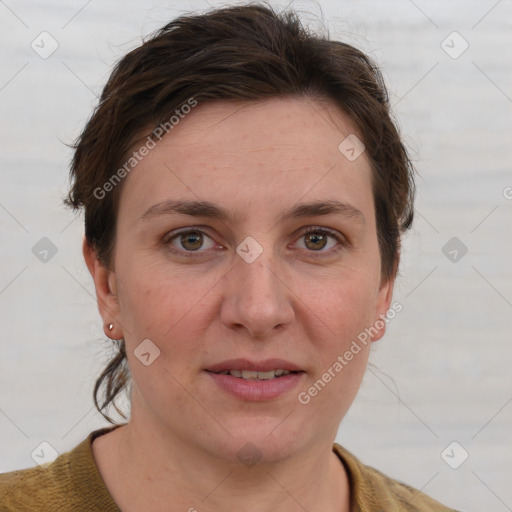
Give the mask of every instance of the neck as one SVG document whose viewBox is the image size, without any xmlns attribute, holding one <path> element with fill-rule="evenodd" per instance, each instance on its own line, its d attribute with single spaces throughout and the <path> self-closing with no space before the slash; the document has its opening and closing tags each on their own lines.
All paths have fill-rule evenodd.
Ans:
<svg viewBox="0 0 512 512">
<path fill-rule="evenodd" d="M 317 445 L 276 464 L 258 463 L 251 467 L 227 462 L 163 431 L 148 425 L 132 416 L 129 423 L 112 432 L 111 449 L 105 451 L 110 462 L 102 467 L 108 475 L 103 475 L 109 489 L 116 502 L 124 512 L 143 510 L 165 511 L 172 503 L 172 510 L 207 512 L 230 510 L 286 512 L 301 510 L 312 512 L 328 510 L 349 512 L 349 492 L 348 479 L 343 465 L 332 450 L 332 443 Z"/>
</svg>

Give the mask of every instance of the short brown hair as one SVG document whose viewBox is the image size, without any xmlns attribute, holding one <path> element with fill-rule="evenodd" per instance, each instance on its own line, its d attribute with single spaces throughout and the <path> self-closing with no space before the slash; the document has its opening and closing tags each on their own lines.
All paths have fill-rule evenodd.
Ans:
<svg viewBox="0 0 512 512">
<path fill-rule="evenodd" d="M 245 5 L 218 9 L 202 14 L 183 15 L 167 24 L 117 63 L 103 91 L 98 105 L 75 144 L 70 173 L 72 185 L 65 203 L 75 209 L 84 208 L 86 239 L 104 265 L 110 267 L 115 238 L 117 210 L 122 184 L 109 188 L 109 193 L 98 199 L 98 193 L 125 161 L 141 131 L 150 127 L 150 131 L 168 120 L 172 113 L 192 99 L 200 103 L 221 100 L 254 101 L 283 96 L 306 97 L 330 100 L 346 113 L 358 129 L 371 164 L 377 231 L 383 279 L 394 278 L 398 268 L 401 234 L 409 228 L 413 220 L 414 170 L 391 115 L 387 91 L 380 70 L 369 57 L 351 45 L 315 34 L 305 28 L 294 11 L 277 13 L 268 4 L 250 3 Z M 114 422 L 103 412 L 125 387 L 129 376 L 124 343 L 122 339 L 119 351 L 96 381 L 94 399 L 97 409 L 109 422 Z M 103 384 L 106 388 L 102 405 L 98 404 L 98 393 Z"/>
</svg>

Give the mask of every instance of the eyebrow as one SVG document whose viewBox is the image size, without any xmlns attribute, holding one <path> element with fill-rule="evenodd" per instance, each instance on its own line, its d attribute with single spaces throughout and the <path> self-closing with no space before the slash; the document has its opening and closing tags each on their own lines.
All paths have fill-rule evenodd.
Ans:
<svg viewBox="0 0 512 512">
<path fill-rule="evenodd" d="M 228 210 L 214 203 L 207 201 L 196 201 L 166 200 L 152 206 L 139 218 L 144 220 L 163 215 L 182 214 L 197 217 L 202 217 L 235 222 L 241 217 L 235 214 L 231 214 Z M 296 219 L 334 214 L 336 214 L 353 219 L 362 225 L 366 223 L 363 213 L 358 209 L 348 203 L 335 200 L 319 200 L 311 202 L 296 204 L 290 209 L 280 214 L 277 222 L 282 222 L 291 219 Z"/>
</svg>

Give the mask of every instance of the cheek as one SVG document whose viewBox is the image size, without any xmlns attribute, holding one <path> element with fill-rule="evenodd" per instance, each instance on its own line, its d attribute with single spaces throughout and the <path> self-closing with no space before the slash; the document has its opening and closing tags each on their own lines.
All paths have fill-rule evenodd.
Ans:
<svg viewBox="0 0 512 512">
<path fill-rule="evenodd" d="M 128 362 L 135 387 L 141 392 L 137 399 L 147 403 L 154 410 L 161 408 L 161 400 L 164 396 L 185 415 L 189 413 L 189 409 L 194 408 L 194 404 L 183 391 L 188 387 L 191 376 L 191 369 L 197 366 L 196 359 L 201 352 L 196 341 L 202 339 L 197 333 L 196 311 L 194 307 L 196 294 L 188 290 L 185 294 L 176 279 L 159 274 L 157 279 L 146 267 L 143 272 L 129 273 L 122 282 L 119 291 L 122 321 L 128 327 L 125 339 Z M 151 360 L 154 354 L 159 354 L 147 367 L 137 355 L 143 352 L 138 348 L 147 338 L 155 345 L 148 344 Z"/>
<path fill-rule="evenodd" d="M 180 361 L 190 362 L 197 358 L 199 353 L 196 341 L 202 339 L 202 335 L 211 319 L 206 317 L 208 298 L 205 294 L 211 287 L 209 280 L 205 283 L 187 276 L 184 272 L 177 276 L 164 271 L 141 264 L 135 269 L 125 269 L 119 284 L 119 297 L 121 320 L 126 329 L 125 338 L 127 347 L 133 351 L 144 339 L 150 339 L 160 350 L 160 362 L 180 368 L 186 367 Z"/>
<path fill-rule="evenodd" d="M 354 270 L 321 282 L 322 286 L 314 287 L 306 283 L 303 284 L 302 292 L 299 292 L 303 302 L 310 311 L 309 318 L 314 319 L 314 324 L 323 327 L 326 336 L 320 337 L 334 346 L 342 347 L 346 340 L 355 336 L 372 322 L 376 304 L 376 285 L 365 273 Z"/>
<path fill-rule="evenodd" d="M 184 299 L 183 294 L 177 293 L 180 287 L 175 278 L 153 264 L 150 259 L 139 258 L 135 256 L 117 263 L 118 287 L 118 292 L 121 315 L 125 321 L 130 332 L 145 335 L 156 332 L 160 332 L 165 322 L 170 329 L 174 317 L 179 315 L 186 305 L 179 298 Z"/>
<path fill-rule="evenodd" d="M 338 402 L 350 403 L 357 392 L 367 364 L 371 341 L 365 330 L 372 325 L 375 305 L 374 287 L 372 281 L 363 279 L 360 275 L 342 281 L 335 287 L 310 299 L 308 305 L 311 310 L 309 314 L 311 331 L 308 335 L 315 345 L 315 353 L 318 357 L 315 366 L 320 371 L 312 377 L 314 381 L 321 379 L 329 389 L 324 398 Z"/>
</svg>

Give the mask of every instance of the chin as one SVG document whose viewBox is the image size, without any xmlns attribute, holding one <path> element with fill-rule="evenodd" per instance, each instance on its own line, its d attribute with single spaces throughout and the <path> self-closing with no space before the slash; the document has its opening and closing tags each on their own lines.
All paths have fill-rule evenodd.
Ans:
<svg viewBox="0 0 512 512">
<path fill-rule="evenodd" d="M 222 424 L 231 435 L 226 433 L 217 445 L 217 456 L 236 464 L 242 463 L 250 466 L 253 462 L 275 464 L 291 458 L 308 445 L 308 433 L 305 428 L 301 428 L 293 422 L 293 413 L 287 419 L 285 414 L 278 416 L 259 416 L 254 415 L 234 418 Z"/>
</svg>

